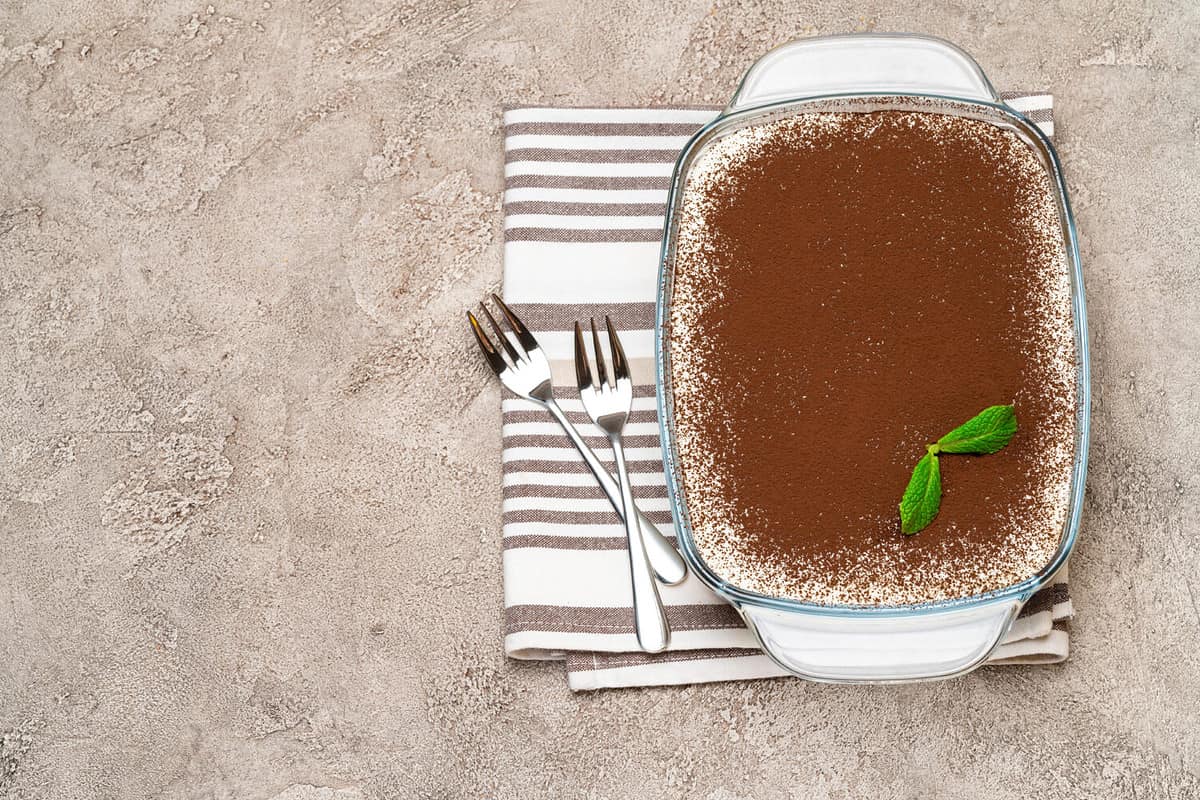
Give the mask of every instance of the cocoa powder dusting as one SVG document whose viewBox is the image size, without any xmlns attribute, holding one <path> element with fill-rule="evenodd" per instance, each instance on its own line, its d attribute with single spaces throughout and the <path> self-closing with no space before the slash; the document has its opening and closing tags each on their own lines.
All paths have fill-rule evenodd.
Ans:
<svg viewBox="0 0 1200 800">
<path fill-rule="evenodd" d="M 747 127 L 708 146 L 689 174 L 681 212 L 669 326 L 675 428 L 684 490 L 696 545 L 713 571 L 746 590 L 822 604 L 900 605 L 967 596 L 1008 586 L 1038 572 L 1055 553 L 1066 518 L 1075 431 L 1075 357 L 1067 265 L 1050 177 L 1029 146 L 1012 133 L 988 123 L 923 111 L 809 114 Z M 989 405 L 1014 403 L 1020 428 L 1007 449 L 986 457 L 953 456 L 942 459 L 944 494 L 940 512 L 930 526 L 911 538 L 901 535 L 897 505 L 923 447 Z"/>
</svg>

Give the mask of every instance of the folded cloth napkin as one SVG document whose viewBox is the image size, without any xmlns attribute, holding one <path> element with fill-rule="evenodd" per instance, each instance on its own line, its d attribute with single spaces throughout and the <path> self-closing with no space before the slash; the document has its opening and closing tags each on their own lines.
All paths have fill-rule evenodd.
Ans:
<svg viewBox="0 0 1200 800">
<path fill-rule="evenodd" d="M 633 491 L 640 508 L 673 540 L 674 534 L 666 493 L 655 400 L 652 329 L 665 201 L 675 159 L 690 136 L 718 113 L 714 108 L 576 108 L 518 107 L 505 112 L 505 221 L 504 296 L 538 339 L 552 363 L 558 401 L 603 462 L 613 465 L 606 438 L 587 419 L 575 390 L 571 331 L 574 321 L 610 315 L 621 334 L 635 384 L 633 409 L 624 435 Z M 539 406 L 506 393 L 503 399 L 503 553 L 506 653 L 513 658 L 565 660 L 571 690 L 691 683 L 780 676 L 785 673 L 759 650 L 737 613 L 692 576 L 681 586 L 661 589 L 673 635 L 669 652 L 653 656 L 638 651 L 634 634 L 624 530 L 610 504 L 556 422 Z M 1066 659 L 1069 645 L 1063 622 L 1073 614 L 1064 571 L 1030 602 L 989 664 L 1053 663 Z M 1007 102 L 1052 135 L 1052 98 L 1045 94 L 1006 94 Z"/>
</svg>

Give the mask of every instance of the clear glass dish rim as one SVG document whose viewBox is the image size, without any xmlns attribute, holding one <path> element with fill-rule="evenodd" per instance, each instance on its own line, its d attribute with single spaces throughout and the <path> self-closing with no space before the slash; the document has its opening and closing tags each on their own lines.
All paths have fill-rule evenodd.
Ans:
<svg viewBox="0 0 1200 800">
<path fill-rule="evenodd" d="M 690 138 L 675 162 L 667 203 L 659 265 L 654 332 L 657 411 L 668 493 L 677 540 L 689 564 L 700 580 L 737 607 L 752 606 L 825 617 L 873 618 L 926 615 L 1019 600 L 1023 604 L 1063 567 L 1076 541 L 1081 522 L 1090 438 L 1091 385 L 1085 297 L 1076 225 L 1057 152 L 1047 136 L 1024 115 L 1004 103 L 927 93 L 883 91 L 826 94 L 778 101 L 730 113 L 723 111 Z M 1020 582 L 987 593 L 925 603 L 889 606 L 853 605 L 822 605 L 754 593 L 727 582 L 708 567 L 693 540 L 674 447 L 665 328 L 674 249 L 674 228 L 690 155 L 714 130 L 795 106 L 831 101 L 884 98 L 907 98 L 986 108 L 1006 116 L 1040 145 L 1047 156 L 1066 235 L 1065 245 L 1071 282 L 1071 296 L 1077 365 L 1076 447 L 1072 469 L 1068 515 L 1056 554 L 1040 572 Z"/>
</svg>

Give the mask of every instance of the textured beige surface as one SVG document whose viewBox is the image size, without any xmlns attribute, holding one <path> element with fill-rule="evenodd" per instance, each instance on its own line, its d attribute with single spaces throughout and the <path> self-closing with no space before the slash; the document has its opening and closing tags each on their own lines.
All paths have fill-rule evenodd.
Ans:
<svg viewBox="0 0 1200 800">
<path fill-rule="evenodd" d="M 1200 667 L 1197 590 L 1200 274 L 1196 209 L 1200 207 L 1200 16 L 1191 3 L 1012 3 L 704 4 L 486 3 L 467 8 L 337 2 L 7 3 L 0 3 L 0 796 L 13 797 L 166 797 L 355 800 L 359 798 L 1193 798 L 1200 792 Z M 952 683 L 901 688 L 836 688 L 785 681 L 569 695 L 560 666 L 507 664 L 500 651 L 498 393 L 462 324 L 462 310 L 499 281 L 499 105 L 508 102 L 597 103 L 720 102 L 753 55 L 794 36 L 855 30 L 925 30 L 961 42 L 1003 87 L 1051 87 L 1058 97 L 1057 133 L 1080 219 L 1095 352 L 1095 436 L 1085 531 L 1073 565 L 1073 657 L 1065 667 L 987 669 Z"/>
</svg>

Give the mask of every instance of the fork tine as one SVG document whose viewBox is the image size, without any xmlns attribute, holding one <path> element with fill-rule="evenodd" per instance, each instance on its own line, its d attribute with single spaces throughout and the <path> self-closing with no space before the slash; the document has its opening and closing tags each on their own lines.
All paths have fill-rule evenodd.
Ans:
<svg viewBox="0 0 1200 800">
<path fill-rule="evenodd" d="M 598 381 L 599 385 L 604 386 L 608 385 L 607 371 L 605 360 L 595 322 L 594 317 L 591 320 L 591 329 L 597 367 Z"/>
<path fill-rule="evenodd" d="M 485 304 L 481 302 L 480 307 L 487 318 L 493 330 L 503 346 L 505 351 L 508 355 L 514 365 L 522 360 L 501 327 Z"/>
<path fill-rule="evenodd" d="M 577 385 L 580 391 L 592 386 L 592 377 L 588 361 L 587 353 L 581 326 L 577 320 L 574 326 L 575 365 L 577 380 Z"/>
<path fill-rule="evenodd" d="M 629 365 L 611 318 L 606 314 L 605 321 L 608 331 L 613 363 L 613 369 L 615 380 L 630 379 Z"/>
<path fill-rule="evenodd" d="M 526 351 L 537 349 L 538 343 L 531 333 L 521 321 L 496 294 L 492 292 L 491 296 L 511 327 L 519 342 Z"/>
<path fill-rule="evenodd" d="M 476 317 L 469 310 L 467 314 L 471 328 L 480 347 L 494 372 L 499 375 L 509 368 L 503 357 L 488 338 Z"/>
</svg>

